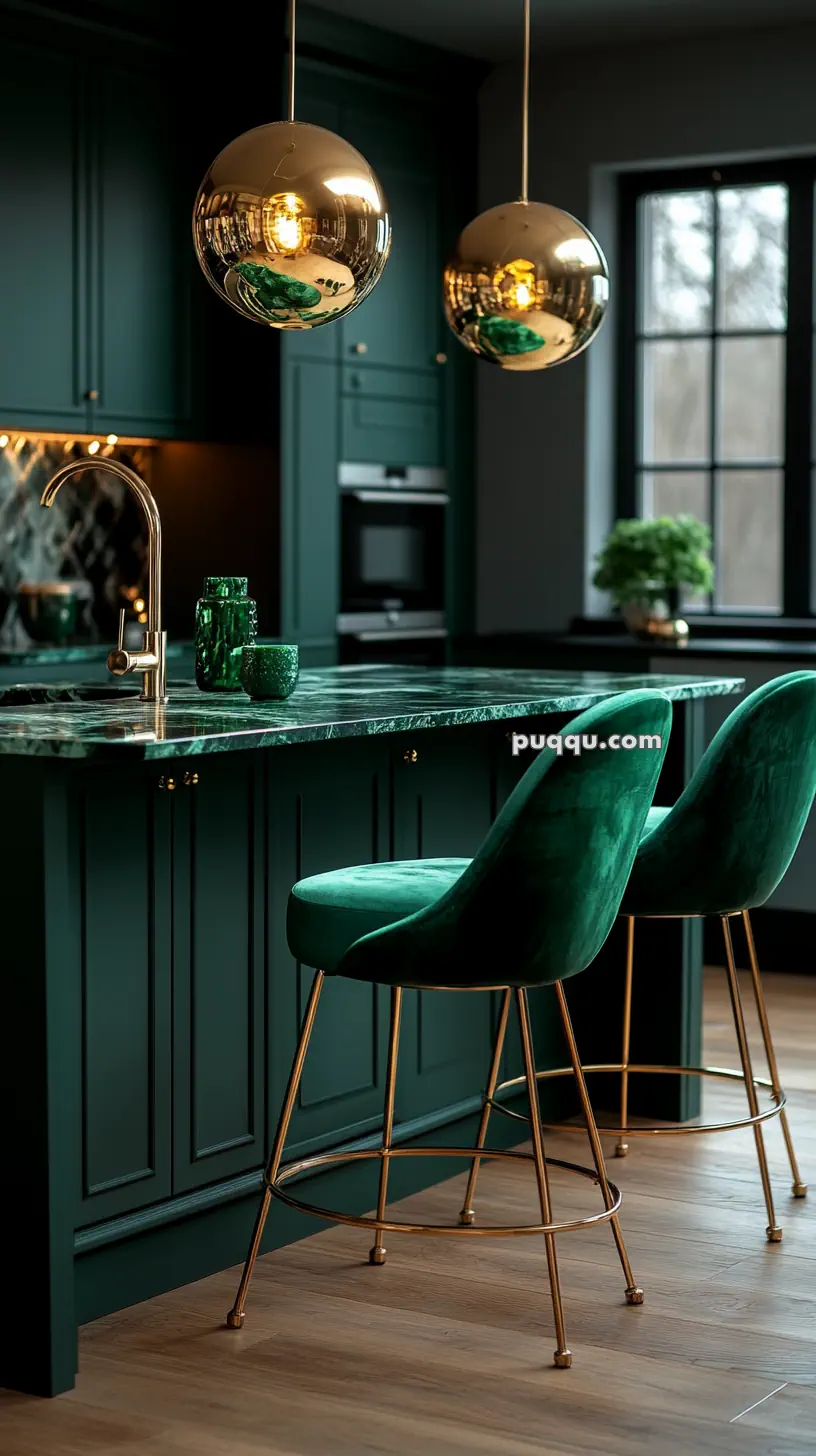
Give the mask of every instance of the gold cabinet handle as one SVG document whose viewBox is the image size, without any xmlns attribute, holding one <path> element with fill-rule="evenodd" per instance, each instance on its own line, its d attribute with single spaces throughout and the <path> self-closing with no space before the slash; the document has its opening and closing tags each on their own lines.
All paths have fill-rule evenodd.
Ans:
<svg viewBox="0 0 816 1456">
<path fill-rule="evenodd" d="M 414 763 L 418 761 L 418 751 L 415 749 L 406 749 L 403 755 L 404 761 L 411 763 Z"/>
<path fill-rule="evenodd" d="M 190 787 L 196 786 L 199 782 L 199 773 L 187 770 L 184 775 L 184 785 Z"/>
<path fill-rule="evenodd" d="M 158 785 L 159 789 L 163 791 L 167 791 L 171 792 L 175 790 L 176 786 L 176 780 L 172 777 L 163 775 L 159 778 Z"/>
<path fill-rule="evenodd" d="M 352 352 L 359 355 L 365 355 L 368 351 L 368 345 L 363 342 L 357 342 L 352 347 Z"/>
<path fill-rule="evenodd" d="M 89 389 L 86 391 L 85 398 L 88 400 L 93 402 L 99 400 L 99 391 L 96 389 Z"/>
<path fill-rule="evenodd" d="M 447 354 L 441 351 L 436 353 L 435 358 L 435 362 L 439 365 L 443 365 L 447 363 Z"/>
</svg>

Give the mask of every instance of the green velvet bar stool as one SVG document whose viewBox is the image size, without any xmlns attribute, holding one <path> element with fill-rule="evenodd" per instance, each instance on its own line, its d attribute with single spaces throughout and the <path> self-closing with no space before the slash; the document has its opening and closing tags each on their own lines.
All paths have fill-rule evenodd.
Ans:
<svg viewBox="0 0 816 1456">
<path fill-rule="evenodd" d="M 796 1160 L 768 1019 L 749 913 L 764 903 L 779 884 L 799 843 L 816 792 L 816 672 L 799 671 L 774 679 L 743 700 L 718 731 L 675 806 L 651 808 L 620 911 L 628 919 L 621 1062 L 584 1070 L 621 1073 L 620 1126 L 599 1126 L 600 1133 L 617 1137 L 616 1155 L 625 1156 L 630 1137 L 717 1132 L 752 1126 L 768 1220 L 765 1236 L 773 1243 L 783 1238 L 775 1213 L 762 1124 L 775 1116 L 780 1119 L 791 1169 L 793 1196 L 803 1198 L 808 1193 Z M 724 934 L 727 978 L 742 1071 L 713 1068 L 678 1068 L 630 1063 L 635 921 L 640 918 L 719 916 Z M 628 1117 L 629 1076 L 635 1073 L 678 1073 L 736 1080 L 745 1083 L 749 1116 L 727 1121 L 632 1127 Z M 738 917 L 743 921 L 754 996 L 769 1072 L 769 1080 L 754 1075 L 734 955 L 730 920 Z M 497 1099 L 512 1083 L 489 1087 L 485 1109 L 502 1106 Z M 539 1078 L 568 1075 L 569 1067 L 537 1074 Z M 770 1107 L 760 1110 L 758 1093 L 770 1093 Z M 466 1202 L 472 1203 L 474 1173 Z"/>
<path fill-rule="evenodd" d="M 263 1194 L 237 1296 L 226 1322 L 232 1329 L 242 1326 L 247 1293 L 272 1196 L 315 1216 L 373 1230 L 372 1265 L 384 1264 L 386 1231 L 467 1237 L 540 1234 L 544 1238 L 557 1342 L 554 1364 L 569 1367 L 554 1235 L 591 1224 L 611 1221 L 630 1304 L 642 1304 L 643 1295 L 633 1276 L 618 1221 L 620 1191 L 609 1182 L 561 982 L 583 970 L 598 953 L 617 914 L 655 788 L 670 730 L 671 703 L 657 691 L 623 693 L 585 712 L 563 731 L 574 734 L 657 736 L 660 747 L 559 757 L 551 750 L 542 750 L 511 794 L 475 858 L 360 865 L 301 880 L 290 895 L 287 930 L 292 955 L 316 971 L 264 1180 Z M 479 1135 L 481 1155 L 532 1162 L 536 1177 L 541 1222 L 525 1225 L 478 1227 L 457 1218 L 442 1226 L 389 1221 L 386 1210 L 389 1164 L 397 1156 L 474 1156 L 474 1148 L 394 1147 L 394 1120 L 402 988 L 469 992 L 505 990 L 491 1074 L 495 1084 L 511 997 L 515 997 L 520 1026 L 533 1145 L 533 1153 L 488 1149 Z M 382 1146 L 375 1150 L 337 1150 L 282 1166 L 282 1156 L 325 976 L 337 975 L 391 986 L 391 1009 Z M 562 1222 L 553 1222 L 528 1003 L 528 987 L 554 984 L 586 1123 L 594 1168 L 556 1163 L 599 1184 L 604 1206 L 594 1216 Z M 380 1163 L 376 1215 L 355 1217 L 309 1204 L 283 1186 L 300 1173 L 368 1158 Z"/>
</svg>

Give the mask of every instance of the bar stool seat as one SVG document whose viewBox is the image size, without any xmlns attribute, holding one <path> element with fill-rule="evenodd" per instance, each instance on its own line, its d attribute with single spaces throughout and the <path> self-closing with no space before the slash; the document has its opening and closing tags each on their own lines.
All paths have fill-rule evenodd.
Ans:
<svg viewBox="0 0 816 1456">
<path fill-rule="evenodd" d="M 644 1293 L 634 1279 L 617 1216 L 622 1195 L 609 1180 L 561 982 L 581 972 L 594 959 L 617 914 L 665 753 L 671 720 L 671 703 L 663 694 L 649 690 L 616 695 L 579 716 L 566 732 L 648 736 L 653 748 L 611 755 L 591 754 L 567 760 L 546 749 L 537 756 L 506 802 L 475 857 L 353 866 L 298 881 L 290 895 L 287 928 L 290 951 L 316 970 L 263 1183 L 263 1195 L 235 1302 L 226 1319 L 229 1328 L 241 1328 L 248 1288 L 272 1198 L 317 1217 L 373 1231 L 370 1264 L 385 1264 L 385 1232 L 457 1237 L 540 1235 L 544 1241 L 557 1344 L 554 1365 L 567 1369 L 573 1357 L 567 1348 L 556 1253 L 556 1234 L 604 1222 L 610 1223 L 624 1277 L 627 1304 L 641 1305 Z M 394 1121 L 402 1000 L 404 987 L 472 993 L 504 991 L 489 1077 L 489 1091 L 496 1086 L 511 999 L 518 1011 L 533 1152 L 485 1147 L 486 1102 L 475 1147 L 395 1146 Z M 325 978 L 330 975 L 390 986 L 391 1005 L 381 1147 L 350 1145 L 282 1164 L 283 1154 Z M 388 1169 L 395 1158 L 464 1156 L 471 1164 L 466 1204 L 480 1159 L 485 1156 L 529 1164 L 537 1183 L 539 1218 L 525 1224 L 477 1226 L 462 1208 L 445 1223 L 396 1222 L 387 1216 Z M 592 1153 L 593 1168 L 545 1158 L 527 988 L 546 985 L 554 987 Z M 368 1158 L 379 1167 L 376 1211 L 368 1216 L 322 1207 L 294 1194 L 293 1182 L 310 1174 Z M 547 1162 L 591 1180 L 600 1190 L 598 1212 L 558 1222 L 553 1215 Z M 432 999 L 422 1015 L 433 1016 Z"/>
<path fill-rule="evenodd" d="M 287 936 L 292 955 L 303 964 L 321 967 L 326 974 L 333 974 L 347 951 L 361 937 L 395 923 L 433 904 L 461 877 L 471 860 L 451 858 L 374 863 L 348 867 L 312 876 L 299 881 L 292 890 L 287 915 Z M 387 966 L 379 965 L 377 979 L 387 984 Z"/>
</svg>

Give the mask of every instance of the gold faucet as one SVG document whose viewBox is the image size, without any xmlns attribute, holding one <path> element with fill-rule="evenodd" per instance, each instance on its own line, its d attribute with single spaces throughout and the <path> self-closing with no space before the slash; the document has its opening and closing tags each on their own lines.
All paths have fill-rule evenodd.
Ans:
<svg viewBox="0 0 816 1456">
<path fill-rule="evenodd" d="M 142 702 L 163 703 L 167 701 L 166 684 L 166 635 L 161 626 L 161 524 L 157 504 L 147 485 L 135 471 L 114 460 L 79 459 L 68 463 L 59 469 L 45 487 L 41 499 L 41 505 L 51 508 L 62 485 L 69 477 L 89 469 L 109 473 L 125 480 L 141 503 L 147 521 L 148 539 L 147 627 L 143 634 L 142 651 L 130 652 L 124 648 L 125 609 L 120 610 L 118 646 L 107 655 L 107 668 L 114 676 L 121 676 L 134 672 L 143 672 Z"/>
</svg>

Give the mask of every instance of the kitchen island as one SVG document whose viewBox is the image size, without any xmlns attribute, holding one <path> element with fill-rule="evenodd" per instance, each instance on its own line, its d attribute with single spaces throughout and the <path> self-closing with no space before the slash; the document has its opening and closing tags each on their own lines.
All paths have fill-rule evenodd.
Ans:
<svg viewBox="0 0 816 1456">
<path fill-rule="evenodd" d="M 658 797 L 676 796 L 700 755 L 702 700 L 741 691 L 740 678 L 378 667 L 309 670 L 287 702 L 257 704 L 180 687 L 158 708 L 112 686 L 27 685 L 0 690 L 0 777 L 7 828 L 1 851 L 6 952 L 0 1058 L 4 1142 L 0 1181 L 7 1316 L 0 1348 L 0 1384 L 48 1395 L 71 1387 L 76 1369 L 76 1325 L 242 1260 L 257 1198 L 259 1175 L 282 1096 L 311 972 L 291 961 L 285 937 L 286 898 L 295 879 L 334 867 L 379 859 L 472 854 L 533 754 L 511 752 L 511 732 L 551 733 L 584 708 L 631 687 L 661 688 L 675 701 L 675 721 Z M 330 1010 L 314 1036 L 287 1154 L 302 1156 L 330 1147 L 375 1145 L 381 1125 L 388 996 L 362 983 L 331 981 L 324 992 Z M 472 1141 L 490 1051 L 494 998 L 436 994 L 430 1015 L 417 993 L 407 993 L 395 1140 Z M 653 1061 L 700 1061 L 700 949 L 697 925 L 661 921 L 644 947 L 660 957 L 661 975 L 645 990 L 633 1033 L 647 1026 Z M 614 930 L 595 966 L 576 982 L 574 1013 L 584 1059 L 602 1061 L 613 1054 L 622 958 Z M 314 1199 L 361 1212 L 375 1202 L 370 1170 L 358 1163 L 318 1176 Z M 694 1079 L 662 1078 L 635 1109 L 659 1115 L 694 1115 Z M 533 995 L 539 1066 L 561 1060 L 549 993 Z M 401 1158 L 393 1198 L 462 1167 Z M 317 1226 L 288 1209 L 276 1208 L 264 1248 L 304 1236 Z M 495 1117 L 491 1138 L 519 1141 L 519 1124 Z M 508 1048 L 504 1075 L 517 1071 L 517 1048 Z"/>
</svg>

